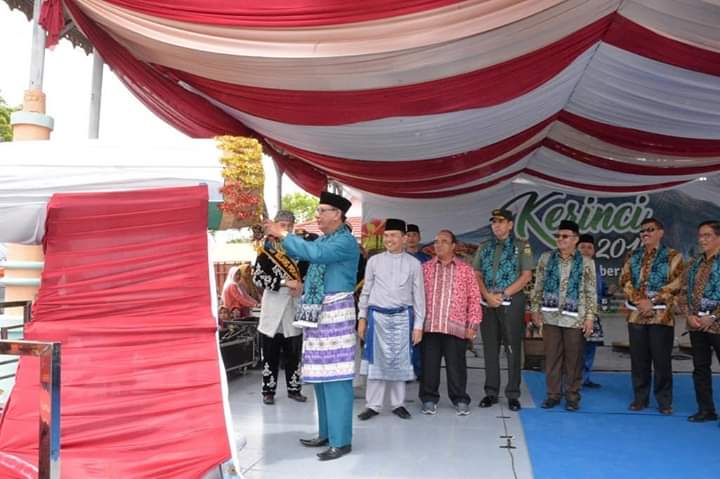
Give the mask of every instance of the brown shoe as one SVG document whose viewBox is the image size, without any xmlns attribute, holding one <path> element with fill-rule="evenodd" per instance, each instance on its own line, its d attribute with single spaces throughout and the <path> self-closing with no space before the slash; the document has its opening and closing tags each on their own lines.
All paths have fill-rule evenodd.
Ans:
<svg viewBox="0 0 720 479">
<path fill-rule="evenodd" d="M 288 394 L 288 398 L 298 402 L 305 402 L 307 401 L 307 397 L 303 395 L 299 392 L 289 392 Z"/>
<path fill-rule="evenodd" d="M 635 400 L 629 405 L 628 409 L 632 411 L 639 411 L 644 409 L 648 407 L 649 405 L 648 401 L 643 401 Z"/>
</svg>

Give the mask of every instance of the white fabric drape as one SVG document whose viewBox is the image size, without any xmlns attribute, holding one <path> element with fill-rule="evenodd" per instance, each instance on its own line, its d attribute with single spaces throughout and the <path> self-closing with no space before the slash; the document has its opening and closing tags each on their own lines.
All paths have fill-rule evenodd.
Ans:
<svg viewBox="0 0 720 479">
<path fill-rule="evenodd" d="M 626 0 L 621 6 L 619 13 L 634 22 L 663 35 L 697 47 L 720 52 L 720 6 L 701 0 Z"/>
<path fill-rule="evenodd" d="M 597 52 L 565 109 L 580 116 L 622 127 L 678 137 L 704 139 L 720 139 L 720 79 L 715 76 L 692 71 L 658 62 L 603 43 L 598 47 Z"/>
<path fill-rule="evenodd" d="M 665 176 L 642 175 L 626 173 L 620 174 L 616 172 L 580 163 L 566 156 L 545 147 L 539 147 L 530 161 L 529 167 L 546 175 L 557 178 L 569 180 L 585 184 L 597 186 L 600 190 L 609 185 L 616 187 L 644 187 L 662 184 L 671 181 L 691 181 L 697 179 L 699 175 L 674 175 L 669 178 Z M 657 189 L 664 189 L 662 186 Z"/>
<path fill-rule="evenodd" d="M 311 51 L 304 51 L 297 42 L 287 38 L 284 43 L 266 43 L 260 38 L 241 38 L 235 29 L 213 27 L 154 18 L 141 25 L 134 20 L 147 16 L 128 11 L 119 18 L 98 8 L 116 10 L 116 6 L 94 0 L 81 0 L 80 4 L 117 40 L 145 62 L 159 64 L 210 79 L 242 85 L 291 90 L 325 91 L 374 89 L 414 84 L 446 78 L 492 66 L 531 52 L 562 39 L 585 26 L 611 13 L 617 6 L 619 0 L 569 0 L 493 30 L 456 39 L 438 37 L 437 41 L 424 46 L 413 45 L 394 48 L 379 54 L 359 54 L 348 51 L 337 51 L 332 54 L 320 54 L 317 49 L 330 48 L 324 40 L 311 41 Z M 276 35 L 275 30 L 252 29 L 252 35 Z M 372 37 L 381 39 L 384 49 L 392 44 L 386 37 Z M 248 52 L 245 48 L 263 48 L 263 52 Z M 303 37 L 303 41 L 309 42 L 311 37 Z M 416 35 L 409 35 L 412 40 L 416 41 Z"/>
<path fill-rule="evenodd" d="M 39 243 L 43 238 L 47 202 L 54 193 L 117 191 L 207 184 L 210 201 L 218 201 L 222 198 L 219 189 L 223 183 L 221 165 L 219 161 L 220 153 L 213 140 L 186 140 L 167 145 L 110 144 L 94 141 L 67 143 L 51 141 L 0 143 L 0 215 L 0 241 L 27 244 Z"/>
<path fill-rule="evenodd" d="M 527 129 L 554 115 L 563 108 L 593 53 L 595 46 L 584 53 L 557 76 L 534 91 L 500 105 L 441 114 L 409 117 L 398 117 L 338 126 L 313 126 L 291 125 L 257 117 L 226 106 L 214 100 L 209 100 L 257 132 L 274 140 L 317 153 L 351 159 L 398 161 L 437 158 L 472 151 L 497 142 Z M 183 85 L 193 91 L 189 85 Z"/>
<path fill-rule="evenodd" d="M 664 155 L 625 148 L 605 142 L 575 129 L 567 124 L 560 122 L 554 122 L 547 138 L 549 138 L 579 151 L 590 152 L 595 156 L 633 165 L 664 167 L 690 167 L 720 165 L 720 156 L 710 157 L 692 157 L 671 155 Z"/>
</svg>

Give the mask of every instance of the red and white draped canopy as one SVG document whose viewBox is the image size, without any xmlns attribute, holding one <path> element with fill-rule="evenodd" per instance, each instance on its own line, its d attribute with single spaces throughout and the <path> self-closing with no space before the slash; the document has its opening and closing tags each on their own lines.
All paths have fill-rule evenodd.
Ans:
<svg viewBox="0 0 720 479">
<path fill-rule="evenodd" d="M 172 125 L 193 137 L 233 134 L 259 137 L 286 173 L 306 190 L 317 193 L 330 178 L 375 196 L 402 198 L 445 198 L 479 191 L 509 180 L 523 178 L 554 187 L 606 193 L 632 193 L 670 188 L 720 171 L 720 5 L 714 0 L 295 0 L 47 0 L 44 5 L 44 22 L 52 36 L 59 31 L 63 6 L 116 73 L 145 105 Z"/>
</svg>

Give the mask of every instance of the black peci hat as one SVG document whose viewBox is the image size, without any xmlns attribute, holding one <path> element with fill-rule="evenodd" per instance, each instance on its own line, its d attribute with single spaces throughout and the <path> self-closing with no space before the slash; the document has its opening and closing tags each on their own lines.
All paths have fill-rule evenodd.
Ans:
<svg viewBox="0 0 720 479">
<path fill-rule="evenodd" d="M 399 231 L 405 234 L 406 232 L 406 224 L 404 220 L 390 218 L 385 221 L 384 231 Z"/>
<path fill-rule="evenodd" d="M 589 243 L 594 245 L 594 238 L 592 235 L 588 234 L 581 234 L 579 237 L 579 243 Z"/>
<path fill-rule="evenodd" d="M 579 228 L 578 224 L 573 221 L 567 220 L 562 220 L 558 228 L 558 230 L 569 230 L 575 232 L 577 235 L 579 232 Z"/>
<path fill-rule="evenodd" d="M 418 225 L 412 224 L 407 224 L 406 233 L 415 232 L 419 234 L 420 232 Z"/>
<path fill-rule="evenodd" d="M 342 211 L 343 213 L 347 213 L 351 206 L 351 202 L 347 199 L 339 195 L 334 194 L 329 192 L 323 191 L 321 193 L 319 203 L 322 204 L 326 204 L 334 207 Z"/>
</svg>

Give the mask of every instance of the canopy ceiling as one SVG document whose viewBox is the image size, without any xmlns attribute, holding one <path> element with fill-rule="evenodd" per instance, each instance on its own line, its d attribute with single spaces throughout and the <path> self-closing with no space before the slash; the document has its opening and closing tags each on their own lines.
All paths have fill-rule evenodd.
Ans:
<svg viewBox="0 0 720 479">
<path fill-rule="evenodd" d="M 45 22 L 51 34 L 64 5 L 70 16 L 132 92 L 156 114 L 194 138 L 228 133 L 257 136 L 294 181 L 316 194 L 330 178 L 372 195 L 399 198 L 446 198 L 478 192 L 508 180 L 537 181 L 552 186 L 608 194 L 624 194 L 675 187 L 720 171 L 720 7 L 715 0 L 369 0 L 247 0 L 240 2 L 213 0 L 49 0 L 44 4 Z"/>
</svg>

